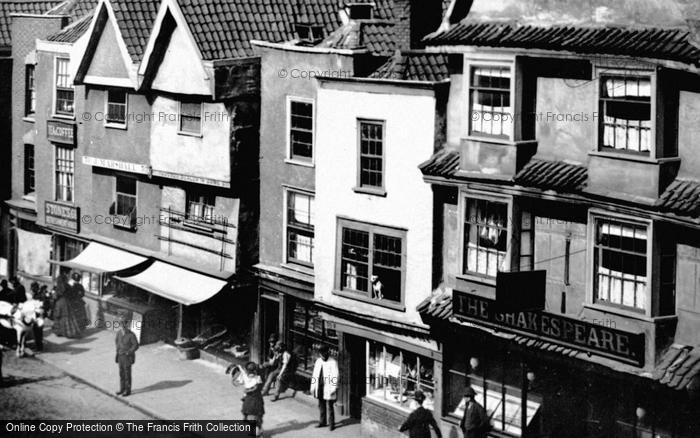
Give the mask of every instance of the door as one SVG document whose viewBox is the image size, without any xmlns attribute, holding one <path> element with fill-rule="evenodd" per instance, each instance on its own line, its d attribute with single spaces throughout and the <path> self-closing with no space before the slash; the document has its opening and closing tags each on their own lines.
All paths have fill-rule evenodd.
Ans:
<svg viewBox="0 0 700 438">
<path fill-rule="evenodd" d="M 279 336 L 280 334 L 280 327 L 279 323 L 280 317 L 279 313 L 280 309 L 279 302 L 264 296 L 261 299 L 261 332 L 262 338 L 261 342 L 262 358 L 266 359 L 270 353 L 270 347 L 268 343 L 268 340 L 272 334 Z"/>
<path fill-rule="evenodd" d="M 361 419 L 362 398 L 366 395 L 366 340 L 355 336 L 345 335 L 347 352 L 349 355 L 349 374 L 350 386 L 349 390 L 350 394 L 349 399 L 349 414 L 352 418 Z"/>
</svg>

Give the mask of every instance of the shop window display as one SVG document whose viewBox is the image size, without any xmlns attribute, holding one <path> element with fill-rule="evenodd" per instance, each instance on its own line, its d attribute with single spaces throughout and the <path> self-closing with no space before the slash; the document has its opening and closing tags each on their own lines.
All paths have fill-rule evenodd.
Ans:
<svg viewBox="0 0 700 438">
<path fill-rule="evenodd" d="M 391 403 L 407 410 L 412 410 L 417 407 L 412 397 L 416 390 L 420 389 L 426 396 L 423 406 L 427 409 L 433 410 L 435 388 L 433 372 L 434 372 L 434 360 L 410 352 L 376 342 L 368 341 L 367 376 L 367 396 L 373 399 Z"/>
</svg>

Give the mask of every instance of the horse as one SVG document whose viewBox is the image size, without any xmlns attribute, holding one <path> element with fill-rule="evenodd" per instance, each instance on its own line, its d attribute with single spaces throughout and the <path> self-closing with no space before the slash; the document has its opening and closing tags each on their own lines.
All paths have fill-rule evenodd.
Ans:
<svg viewBox="0 0 700 438">
<path fill-rule="evenodd" d="M 43 302 L 36 300 L 29 300 L 29 301 L 15 305 L 0 300 L 0 325 L 8 329 L 15 330 L 17 337 L 17 357 L 21 357 L 25 356 L 25 346 L 26 336 L 28 332 L 33 331 L 33 327 L 43 327 L 44 323 L 43 306 Z"/>
</svg>

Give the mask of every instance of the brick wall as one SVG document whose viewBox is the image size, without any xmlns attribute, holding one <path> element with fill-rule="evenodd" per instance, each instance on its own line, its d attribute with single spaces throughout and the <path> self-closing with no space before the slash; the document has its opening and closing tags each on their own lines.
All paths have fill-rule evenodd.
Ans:
<svg viewBox="0 0 700 438">
<path fill-rule="evenodd" d="M 363 435 L 379 438 L 404 437 L 406 436 L 398 431 L 399 426 L 406 420 L 408 414 L 375 401 L 368 398 L 363 398 L 362 405 L 361 428 Z"/>
<path fill-rule="evenodd" d="M 401 49 L 421 47 L 421 39 L 426 35 L 438 29 L 442 20 L 443 5 L 441 0 L 393 0 L 393 15 L 396 23 L 395 28 L 395 35 Z"/>
</svg>

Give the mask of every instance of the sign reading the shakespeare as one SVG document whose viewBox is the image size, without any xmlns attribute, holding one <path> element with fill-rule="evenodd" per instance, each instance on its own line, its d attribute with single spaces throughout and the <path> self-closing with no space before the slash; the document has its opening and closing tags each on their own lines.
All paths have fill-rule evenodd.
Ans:
<svg viewBox="0 0 700 438">
<path fill-rule="evenodd" d="M 576 349 L 594 353 L 638 366 L 644 366 L 645 335 L 641 333 L 631 333 L 598 324 L 540 311 L 522 311 L 506 312 L 497 310 L 495 301 L 459 291 L 453 291 L 453 315 L 459 319 L 487 325 L 501 330 L 531 335 Z"/>
<path fill-rule="evenodd" d="M 59 143 L 75 145 L 75 124 L 60 121 L 48 120 L 47 123 L 47 136 L 49 141 Z"/>
<path fill-rule="evenodd" d="M 52 226 L 76 233 L 79 233 L 79 208 L 49 201 L 45 201 L 45 220 L 46 224 Z"/>
</svg>

